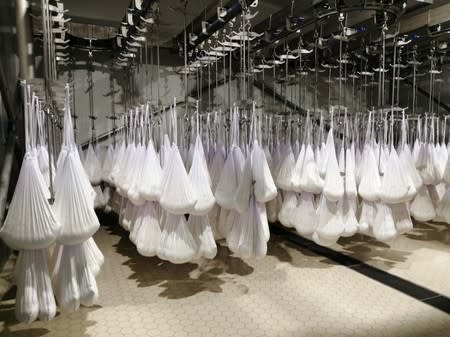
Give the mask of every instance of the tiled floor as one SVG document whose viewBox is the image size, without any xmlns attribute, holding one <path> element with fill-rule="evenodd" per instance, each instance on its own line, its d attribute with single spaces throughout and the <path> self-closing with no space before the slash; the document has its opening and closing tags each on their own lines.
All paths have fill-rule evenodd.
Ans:
<svg viewBox="0 0 450 337">
<path fill-rule="evenodd" d="M 450 336 L 450 315 L 405 295 L 350 269 L 272 236 L 267 257 L 260 260 L 244 261 L 231 255 L 226 247 L 220 247 L 216 260 L 180 265 L 173 265 L 155 258 L 142 258 L 120 228 L 99 230 L 95 238 L 105 255 L 105 265 L 98 279 L 101 296 L 99 305 L 93 308 L 83 308 L 74 314 L 59 316 L 49 322 L 35 322 L 29 325 L 17 324 L 14 318 L 14 299 L 6 299 L 0 306 L 1 336 L 56 336 L 60 337 L 93 336 L 127 337 L 155 336 L 296 336 L 408 336 Z"/>
<path fill-rule="evenodd" d="M 413 231 L 398 237 L 388 245 L 361 235 L 350 238 L 341 238 L 338 245 L 332 248 L 347 255 L 355 258 L 377 268 L 385 271 L 447 296 L 450 297 L 450 225 L 437 223 L 415 223 Z"/>
</svg>

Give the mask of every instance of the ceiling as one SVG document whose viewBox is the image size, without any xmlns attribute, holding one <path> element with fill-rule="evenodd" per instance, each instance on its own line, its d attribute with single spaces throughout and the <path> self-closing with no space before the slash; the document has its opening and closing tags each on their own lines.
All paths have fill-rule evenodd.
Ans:
<svg viewBox="0 0 450 337">
<path fill-rule="evenodd" d="M 65 7 L 69 10 L 66 17 L 70 17 L 74 23 L 81 23 L 104 26 L 110 26 L 119 28 L 121 22 L 130 3 L 130 0 L 64 0 Z M 160 13 L 160 17 L 159 26 L 157 34 L 160 44 L 167 47 L 173 47 L 175 44 L 175 38 L 181 34 L 184 30 L 184 0 L 164 0 L 159 3 Z M 186 11 L 186 21 L 188 29 L 193 29 L 192 25 L 194 22 L 194 30 L 198 31 L 201 20 L 208 19 L 215 16 L 217 8 L 221 1 L 215 0 L 188 0 Z M 259 2 L 257 9 L 258 15 L 251 23 L 256 26 L 267 19 L 271 14 L 276 13 L 290 6 L 292 0 L 265 0 Z M 224 1 L 222 5 L 227 6 L 231 1 Z M 297 1 L 300 3 L 309 3 L 309 1 Z"/>
</svg>

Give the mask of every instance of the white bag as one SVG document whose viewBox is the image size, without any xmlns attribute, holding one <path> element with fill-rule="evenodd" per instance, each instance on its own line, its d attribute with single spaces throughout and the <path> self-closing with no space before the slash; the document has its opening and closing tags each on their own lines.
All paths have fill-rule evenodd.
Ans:
<svg viewBox="0 0 450 337">
<path fill-rule="evenodd" d="M 379 173 L 378 168 L 377 160 L 376 160 L 373 147 L 367 144 L 364 149 L 363 156 L 363 160 L 361 168 L 361 179 L 360 183 L 358 187 L 358 192 L 360 196 L 364 199 L 368 201 L 375 201 L 379 199 L 379 195 L 381 186 L 381 182 Z"/>
<path fill-rule="evenodd" d="M 16 304 L 15 313 L 16 317 L 19 322 L 30 323 L 37 319 L 39 312 L 39 305 L 37 288 L 37 284 L 35 276 L 36 272 L 35 269 L 36 267 L 34 259 L 34 251 L 30 250 L 25 250 L 20 252 L 18 257 L 15 275 L 16 275 L 17 290 L 16 297 Z"/>
<path fill-rule="evenodd" d="M 295 192 L 289 192 L 289 191 L 284 193 L 284 197 L 282 205 L 280 210 L 278 214 L 278 219 L 283 226 L 288 227 L 293 227 L 293 213 L 297 206 L 297 196 Z"/>
<path fill-rule="evenodd" d="M 158 207 L 155 203 L 151 202 L 147 202 L 143 207 L 143 213 L 140 225 L 136 234 L 136 238 L 135 242 L 137 247 L 137 251 L 142 255 L 148 257 L 155 256 L 161 239 L 161 231 L 159 221 Z"/>
<path fill-rule="evenodd" d="M 147 147 L 144 164 L 142 170 L 142 176 L 139 193 L 140 193 L 140 197 L 148 201 L 159 201 L 161 193 L 162 183 L 162 170 L 159 158 L 155 150 L 154 145 L 151 139 Z"/>
<path fill-rule="evenodd" d="M 276 197 L 277 193 L 277 189 L 274 181 L 271 174 L 264 150 L 260 147 L 257 141 L 255 141 L 251 154 L 252 168 L 253 178 L 255 182 L 254 185 L 254 192 L 257 202 L 268 202 Z"/>
<path fill-rule="evenodd" d="M 377 204 L 377 210 L 375 218 L 373 225 L 373 233 L 376 239 L 380 241 L 387 242 L 391 241 L 398 235 L 396 230 L 391 208 L 385 202 L 381 202 Z"/>
<path fill-rule="evenodd" d="M 436 215 L 436 211 L 429 193 L 428 186 L 424 185 L 419 190 L 416 196 L 412 202 L 410 206 L 410 211 L 413 218 L 419 221 L 429 221 L 433 219 Z"/>
<path fill-rule="evenodd" d="M 317 223 L 316 224 L 317 218 L 313 200 L 314 198 L 313 193 L 303 192 L 298 196 L 298 202 L 297 207 L 293 210 L 292 217 L 292 222 L 297 232 L 301 235 L 310 235 L 315 231 Z"/>
<path fill-rule="evenodd" d="M 0 236 L 9 247 L 16 250 L 25 249 L 42 249 L 47 247 L 53 243 L 61 230 L 61 225 L 58 221 L 47 199 L 49 194 L 41 173 L 39 170 L 36 157 L 31 153 L 27 153 L 24 158 L 16 186 L 5 221 L 0 231 Z"/>
<path fill-rule="evenodd" d="M 91 183 L 93 185 L 97 185 L 101 183 L 102 177 L 102 166 L 98 157 L 92 145 L 92 143 L 89 143 L 89 144 L 86 156 L 84 163 L 84 167 Z"/>
<path fill-rule="evenodd" d="M 167 260 L 175 264 L 180 264 L 189 262 L 194 258 L 197 250 L 197 245 L 188 228 L 184 215 L 177 215 L 169 213 L 166 213 L 166 218 L 163 226 L 160 244 L 157 250 L 157 256 L 162 259 Z"/>
<path fill-rule="evenodd" d="M 208 216 L 206 215 L 196 216 L 198 215 L 190 215 L 188 220 L 187 225 L 196 243 L 197 250 L 194 259 L 204 257 L 208 259 L 212 259 L 216 256 L 217 252 L 217 248 L 212 230 L 208 220 Z"/>
<path fill-rule="evenodd" d="M 197 136 L 194 151 L 191 168 L 189 172 L 189 177 L 190 183 L 193 189 L 193 192 L 196 203 L 190 213 L 196 215 L 205 215 L 211 210 L 215 203 L 215 199 L 210 186 L 211 182 L 202 144 L 199 136 Z"/>
<path fill-rule="evenodd" d="M 169 213 L 181 215 L 182 214 L 190 213 L 193 209 L 197 201 L 194 194 L 192 185 L 185 168 L 179 152 L 178 148 L 174 143 L 163 168 L 162 187 L 160 201 L 161 206 Z M 174 216 L 172 220 L 176 220 Z"/>
<path fill-rule="evenodd" d="M 58 180 L 65 183 L 56 186 L 55 195 L 55 202 L 53 206 L 54 211 L 57 218 L 60 222 L 62 227 L 58 237 L 58 242 L 69 245 L 75 244 L 83 242 L 93 235 L 98 229 L 100 225 L 97 217 L 94 211 L 94 199 L 90 197 L 90 185 L 88 185 L 84 171 L 75 152 L 70 151 L 61 167 L 58 167 L 57 172 Z"/>
</svg>

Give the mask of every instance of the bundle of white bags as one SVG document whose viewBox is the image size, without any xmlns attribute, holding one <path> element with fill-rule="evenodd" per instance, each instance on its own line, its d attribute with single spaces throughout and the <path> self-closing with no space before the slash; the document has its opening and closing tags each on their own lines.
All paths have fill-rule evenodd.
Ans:
<svg viewBox="0 0 450 337">
<path fill-rule="evenodd" d="M 333 129 L 333 114 L 331 114 L 331 126 L 325 143 L 319 142 L 314 146 L 311 141 L 312 126 L 309 113 L 305 120 L 304 139 L 297 156 L 291 145 L 291 140 L 274 147 L 271 157 L 279 162 L 271 165 L 272 174 L 276 177 L 277 186 L 282 192 L 282 202 L 273 202 L 269 204 L 269 218 L 273 220 L 278 219 L 284 226 L 295 228 L 298 233 L 311 238 L 320 245 L 329 246 L 335 244 L 339 237 L 351 236 L 358 232 L 370 235 L 381 241 L 390 242 L 400 234 L 410 231 L 413 227 L 412 218 L 421 221 L 435 220 L 450 223 L 450 194 L 448 186 L 449 160 L 449 152 L 444 142 L 434 142 L 435 119 L 418 120 L 418 136 L 412 149 L 407 141 L 408 137 L 408 121 L 404 115 L 394 126 L 394 117 L 383 112 L 384 136 L 375 133 L 375 123 L 383 124 L 374 120 L 373 112 L 369 112 L 369 117 L 365 120 L 366 136 L 365 141 L 360 145 L 358 133 L 362 128 L 357 117 L 352 120 L 346 116 L 344 122 L 345 141 L 337 148 L 334 142 L 341 137 Z M 421 124 L 426 130 L 430 129 L 430 136 L 424 133 L 425 142 L 421 140 Z M 321 118 L 319 134 L 324 129 L 323 118 Z M 400 135 L 397 146 L 394 135 Z M 355 130 L 349 135 L 349 129 Z"/>
<path fill-rule="evenodd" d="M 56 305 L 54 291 L 61 311 L 72 311 L 78 309 L 80 301 L 85 305 L 93 305 L 99 296 L 94 277 L 98 272 L 103 261 L 103 256 L 91 237 L 100 226 L 93 209 L 94 194 L 79 157 L 77 148 L 74 141 L 72 123 L 67 96 L 64 126 L 64 142 L 58 159 L 54 178 L 55 196 L 54 204 L 50 206 L 49 199 L 50 165 L 48 155 L 39 155 L 39 150 L 48 149 L 42 127 L 45 116 L 35 95 L 31 93 L 31 88 L 24 89 L 25 107 L 26 152 L 14 193 L 5 221 L 0 231 L 1 238 L 12 248 L 19 251 L 15 274 L 17 286 L 16 303 L 16 316 L 19 321 L 30 322 L 36 319 L 49 320 L 56 315 Z M 49 173 L 48 180 L 44 178 L 43 173 Z M 46 261 L 51 254 L 51 261 Z M 35 136 L 38 129 L 39 137 Z"/>
<path fill-rule="evenodd" d="M 277 191 L 270 172 L 265 153 L 254 136 L 246 145 L 238 146 L 239 134 L 239 116 L 237 107 L 230 112 L 230 119 L 233 123 L 233 135 L 228 157 L 225 151 L 223 121 L 223 116 L 215 115 L 216 127 L 213 131 L 207 116 L 208 126 L 204 131 L 198 110 L 190 121 L 192 141 L 178 149 L 177 125 L 185 121 L 177 119 L 175 103 L 166 116 L 161 116 L 160 122 L 150 121 L 148 110 L 132 111 L 129 118 L 127 136 L 115 150 L 108 180 L 123 198 L 119 219 L 121 225 L 130 232 L 130 239 L 137 247 L 138 252 L 145 256 L 156 256 L 174 263 L 183 263 L 201 258 L 213 259 L 217 252 L 216 239 L 226 239 L 231 250 L 237 255 L 244 257 L 260 257 L 266 254 L 269 235 L 268 222 L 264 203 L 275 198 Z M 159 152 L 155 145 L 154 126 L 160 127 Z M 252 119 L 252 127 L 255 135 L 257 118 L 254 112 Z M 207 143 L 207 152 L 202 144 L 205 139 Z"/>
</svg>

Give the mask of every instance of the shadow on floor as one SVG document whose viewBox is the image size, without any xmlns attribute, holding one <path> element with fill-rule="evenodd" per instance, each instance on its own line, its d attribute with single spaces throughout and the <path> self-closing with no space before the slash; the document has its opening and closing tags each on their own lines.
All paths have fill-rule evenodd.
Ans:
<svg viewBox="0 0 450 337">
<path fill-rule="evenodd" d="M 382 259 L 383 264 L 389 267 L 394 267 L 397 263 L 406 261 L 410 253 L 405 251 L 399 250 L 391 247 L 387 244 L 376 240 L 375 239 L 361 234 L 358 234 L 352 237 L 339 239 L 338 243 L 343 249 L 343 253 L 360 261 L 365 262 Z"/>
<path fill-rule="evenodd" d="M 404 235 L 410 239 L 422 241 L 435 241 L 440 242 L 447 245 L 450 245 L 450 225 L 443 223 L 434 223 L 432 224 L 420 222 L 414 222 L 414 230 L 411 232 Z"/>
</svg>

